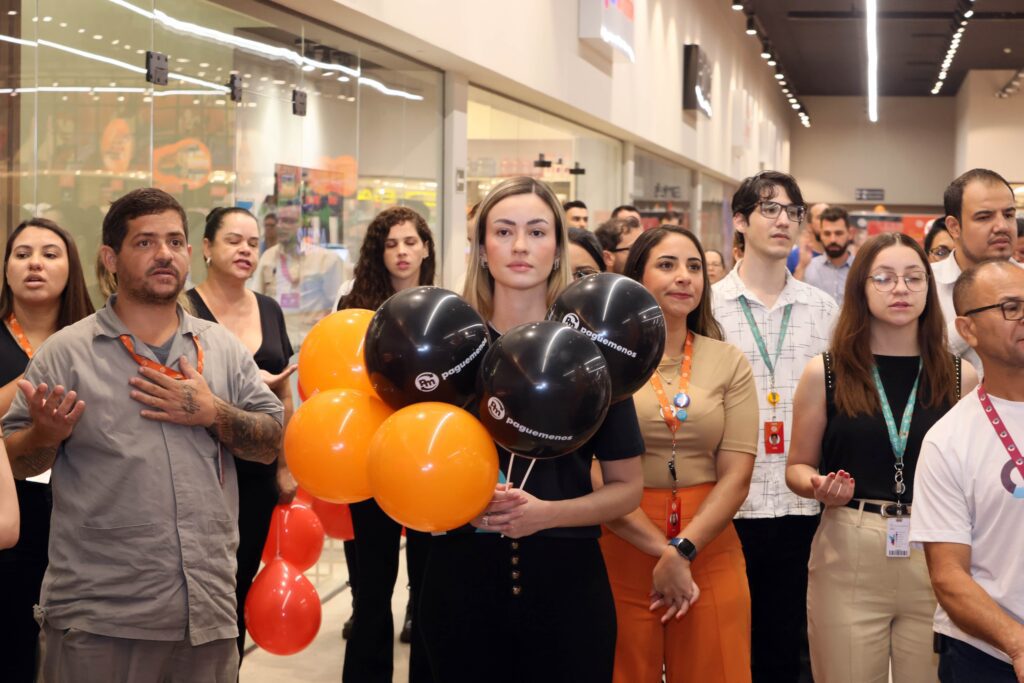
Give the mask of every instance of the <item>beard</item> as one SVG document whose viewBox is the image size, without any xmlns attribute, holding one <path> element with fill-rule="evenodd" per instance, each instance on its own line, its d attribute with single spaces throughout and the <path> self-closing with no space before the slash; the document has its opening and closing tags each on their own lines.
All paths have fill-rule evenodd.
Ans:
<svg viewBox="0 0 1024 683">
<path fill-rule="evenodd" d="M 849 245 L 849 241 L 842 244 L 832 244 L 824 245 L 825 253 L 831 258 L 838 258 L 847 252 Z"/>
<path fill-rule="evenodd" d="M 148 279 L 139 279 L 132 277 L 119 276 L 117 290 L 132 299 L 142 303 L 160 305 L 175 302 L 184 288 L 186 278 L 184 274 L 177 273 L 178 279 L 177 285 L 172 289 L 162 291 L 155 289 Z"/>
</svg>

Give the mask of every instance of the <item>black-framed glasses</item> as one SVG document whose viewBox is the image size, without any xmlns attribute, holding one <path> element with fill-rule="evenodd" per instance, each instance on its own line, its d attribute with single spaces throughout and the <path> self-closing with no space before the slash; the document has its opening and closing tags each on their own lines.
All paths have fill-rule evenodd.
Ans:
<svg viewBox="0 0 1024 683">
<path fill-rule="evenodd" d="M 893 291 L 901 277 L 908 290 L 915 292 L 922 291 L 927 288 L 928 276 L 925 272 L 916 272 L 901 276 L 891 273 L 879 273 L 868 277 L 876 290 L 883 293 Z"/>
<path fill-rule="evenodd" d="M 946 258 L 952 253 L 952 249 L 950 247 L 943 245 L 931 248 L 927 254 L 940 258 Z"/>
<path fill-rule="evenodd" d="M 1007 321 L 1019 321 L 1024 319 L 1024 300 L 1018 299 L 1009 299 L 1002 302 L 981 307 L 966 311 L 963 315 L 968 316 L 985 311 L 997 308 L 1001 309 L 1003 318 Z"/>
<path fill-rule="evenodd" d="M 593 268 L 584 266 L 577 268 L 572 271 L 572 276 L 573 280 L 578 280 L 591 275 L 597 274 L 599 271 Z"/>
<path fill-rule="evenodd" d="M 799 204 L 795 204 L 783 205 L 777 202 L 771 201 L 763 201 L 758 203 L 759 212 L 766 218 L 771 219 L 777 218 L 784 208 L 790 221 L 801 223 L 806 214 L 806 206 Z"/>
</svg>

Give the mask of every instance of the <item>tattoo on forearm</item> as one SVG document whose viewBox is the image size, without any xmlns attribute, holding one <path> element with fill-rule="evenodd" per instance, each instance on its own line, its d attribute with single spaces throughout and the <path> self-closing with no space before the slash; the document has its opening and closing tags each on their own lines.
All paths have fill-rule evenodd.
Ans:
<svg viewBox="0 0 1024 683">
<path fill-rule="evenodd" d="M 220 399 L 215 399 L 216 419 L 210 430 L 211 434 L 236 456 L 245 460 L 267 463 L 273 462 L 278 454 L 282 436 L 282 426 L 271 416 L 266 414 L 247 412 L 234 407 Z"/>
<path fill-rule="evenodd" d="M 199 405 L 195 397 L 195 391 L 192 387 L 184 386 L 183 391 L 184 395 L 182 405 L 182 410 L 187 414 L 191 416 L 198 412 L 199 408 Z"/>
<path fill-rule="evenodd" d="M 34 449 L 11 461 L 12 472 L 15 478 L 23 479 L 41 474 L 52 467 L 58 450 L 57 446 L 41 447 Z"/>
</svg>

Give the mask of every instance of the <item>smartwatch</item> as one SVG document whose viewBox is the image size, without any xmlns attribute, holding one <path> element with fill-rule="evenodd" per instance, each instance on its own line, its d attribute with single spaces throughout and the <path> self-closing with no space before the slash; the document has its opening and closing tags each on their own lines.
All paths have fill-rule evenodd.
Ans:
<svg viewBox="0 0 1024 683">
<path fill-rule="evenodd" d="M 675 548 L 680 556 L 692 562 L 697 555 L 697 550 L 694 544 L 687 538 L 674 538 L 669 541 L 669 545 Z"/>
</svg>

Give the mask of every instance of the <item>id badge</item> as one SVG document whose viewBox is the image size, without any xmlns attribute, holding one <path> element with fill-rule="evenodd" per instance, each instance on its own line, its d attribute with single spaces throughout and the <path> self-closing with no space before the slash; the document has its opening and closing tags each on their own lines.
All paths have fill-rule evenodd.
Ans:
<svg viewBox="0 0 1024 683">
<path fill-rule="evenodd" d="M 666 537 L 669 539 L 675 538 L 680 532 L 681 528 L 680 524 L 679 505 L 678 499 L 674 497 L 667 502 L 666 527 Z"/>
<path fill-rule="evenodd" d="M 785 452 L 784 429 L 784 423 L 781 421 L 766 421 L 764 424 L 764 438 L 765 452 L 768 454 L 782 454 Z"/>
<path fill-rule="evenodd" d="M 283 292 L 279 298 L 279 302 L 282 309 L 298 309 L 300 304 L 300 296 L 298 292 Z"/>
<path fill-rule="evenodd" d="M 911 521 L 908 515 L 892 517 L 887 518 L 886 549 L 886 557 L 891 558 L 909 558 L 911 549 L 910 546 L 910 529 Z"/>
</svg>

